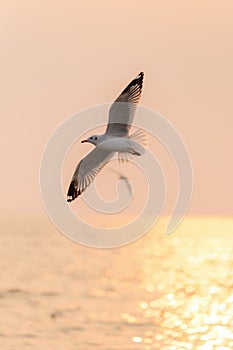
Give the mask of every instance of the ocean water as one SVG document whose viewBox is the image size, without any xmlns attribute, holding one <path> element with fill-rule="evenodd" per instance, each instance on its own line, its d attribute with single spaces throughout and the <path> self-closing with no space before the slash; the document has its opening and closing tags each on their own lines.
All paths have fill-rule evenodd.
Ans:
<svg viewBox="0 0 233 350">
<path fill-rule="evenodd" d="M 0 348 L 4 350 L 14 349 L 83 350 L 95 349 L 108 350 L 149 350 L 153 349 L 168 350 L 213 350 L 233 350 L 233 220 L 212 218 L 187 218 L 176 232 L 169 236 L 163 234 L 163 223 L 158 225 L 142 239 L 126 247 L 105 251 L 86 248 L 72 242 L 56 231 L 49 221 L 29 220 L 12 224 L 3 224 L 1 229 L 0 266 L 1 273 L 0 286 Z"/>
</svg>

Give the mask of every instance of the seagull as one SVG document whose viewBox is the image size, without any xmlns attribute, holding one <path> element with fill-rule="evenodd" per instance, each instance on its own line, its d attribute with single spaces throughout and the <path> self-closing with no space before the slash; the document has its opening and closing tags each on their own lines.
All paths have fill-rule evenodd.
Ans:
<svg viewBox="0 0 233 350">
<path fill-rule="evenodd" d="M 124 175 L 120 172 L 112 169 L 107 169 L 113 173 L 115 173 L 118 177 L 118 179 L 124 181 L 126 185 L 128 192 L 131 197 L 132 193 L 132 189 L 129 179 Z"/>
<path fill-rule="evenodd" d="M 140 129 L 131 135 L 129 133 L 134 117 L 137 104 L 140 100 L 142 89 L 144 73 L 141 72 L 132 80 L 113 103 L 110 108 L 109 113 L 108 124 L 105 133 L 101 135 L 93 135 L 85 140 L 81 141 L 83 144 L 87 142 L 92 144 L 96 147 L 82 159 L 77 166 L 73 175 L 67 194 L 67 201 L 70 202 L 74 200 L 84 192 L 89 185 L 94 181 L 95 177 L 100 171 L 110 160 L 117 151 L 118 153 L 118 159 L 123 162 L 128 161 L 131 156 L 140 156 L 144 154 L 145 148 L 142 146 L 145 140 L 145 134 Z"/>
</svg>

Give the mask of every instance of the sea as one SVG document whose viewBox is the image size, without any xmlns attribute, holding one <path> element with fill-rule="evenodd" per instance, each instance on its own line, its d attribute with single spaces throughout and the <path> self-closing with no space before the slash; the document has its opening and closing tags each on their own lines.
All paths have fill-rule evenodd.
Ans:
<svg viewBox="0 0 233 350">
<path fill-rule="evenodd" d="M 0 350 L 26 349 L 43 350 L 150 350 L 233 350 L 233 219 L 214 217 L 187 217 L 175 232 L 170 235 L 165 235 L 163 220 L 141 239 L 127 246 L 108 250 L 101 250 L 85 247 L 73 242 L 64 236 L 46 219 L 28 219 L 2 222 L 0 234 L 1 241 L 0 252 L 0 318 Z"/>
</svg>

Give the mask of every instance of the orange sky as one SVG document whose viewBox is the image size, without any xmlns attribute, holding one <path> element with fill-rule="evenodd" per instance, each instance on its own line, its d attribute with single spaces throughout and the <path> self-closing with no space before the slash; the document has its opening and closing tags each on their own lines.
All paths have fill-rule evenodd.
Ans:
<svg viewBox="0 0 233 350">
<path fill-rule="evenodd" d="M 189 214 L 209 214 L 232 215 L 233 180 L 232 151 L 233 109 L 232 99 L 233 83 L 233 1 L 144 1 L 124 1 L 110 2 L 101 0 L 92 2 L 64 1 L 40 1 L 12 0 L 1 2 L 1 29 L 0 33 L 1 51 L 1 102 L 0 106 L 2 122 L 1 149 L 1 196 L 1 215 L 14 214 L 43 214 L 38 185 L 40 159 L 47 140 L 59 124 L 68 117 L 80 110 L 99 103 L 112 101 L 129 81 L 142 69 L 145 73 L 145 81 L 141 103 L 159 112 L 169 120 L 181 134 L 189 150 L 194 168 L 195 182 L 193 198 L 190 208 Z M 168 173 L 167 178 L 172 193 L 173 178 L 169 173 L 169 166 L 164 163 Z"/>
</svg>

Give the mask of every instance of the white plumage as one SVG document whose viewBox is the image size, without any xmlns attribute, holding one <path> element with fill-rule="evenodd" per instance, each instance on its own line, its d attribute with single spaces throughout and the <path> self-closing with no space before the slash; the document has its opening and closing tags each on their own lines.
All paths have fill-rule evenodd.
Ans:
<svg viewBox="0 0 233 350">
<path fill-rule="evenodd" d="M 134 79 L 133 79 L 114 102 L 110 108 L 108 124 L 104 135 L 95 135 L 91 136 L 87 139 L 82 141 L 91 143 L 96 147 L 80 161 L 73 175 L 69 188 L 67 196 L 67 201 L 70 202 L 79 196 L 93 181 L 98 172 L 104 167 L 113 156 L 115 152 L 118 152 L 119 160 L 127 159 L 130 155 L 141 156 L 145 151 L 144 147 L 139 143 L 143 143 L 144 135 L 141 131 L 137 131 L 129 137 L 129 131 L 133 121 L 136 107 L 141 95 L 144 74 L 142 72 Z"/>
</svg>

